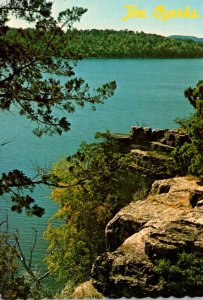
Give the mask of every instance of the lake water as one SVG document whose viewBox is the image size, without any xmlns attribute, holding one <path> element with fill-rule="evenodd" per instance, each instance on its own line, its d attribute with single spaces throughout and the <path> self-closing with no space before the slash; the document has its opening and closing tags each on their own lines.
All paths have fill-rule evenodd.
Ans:
<svg viewBox="0 0 203 300">
<path fill-rule="evenodd" d="M 70 116 L 72 126 L 71 131 L 61 136 L 36 138 L 32 133 L 32 124 L 13 113 L 1 113 L 1 134 L 0 143 L 9 142 L 5 147 L 0 147 L 0 165 L 1 171 L 6 172 L 13 169 L 19 169 L 30 175 L 35 174 L 35 169 L 37 165 L 49 167 L 60 158 L 75 152 L 82 141 L 92 142 L 97 131 L 103 132 L 107 130 L 114 132 L 128 133 L 132 125 L 142 125 L 157 128 L 172 128 L 176 126 L 174 120 L 178 117 L 186 117 L 193 111 L 191 106 L 184 97 L 185 88 L 195 85 L 203 76 L 203 59 L 86 59 L 78 63 L 76 70 L 77 75 L 84 77 L 91 86 L 95 87 L 112 80 L 116 80 L 118 87 L 114 96 L 103 105 L 98 106 L 95 112 L 88 108 L 80 109 Z M 46 244 L 42 236 L 48 220 L 56 209 L 55 203 L 49 199 L 50 191 L 46 188 L 38 188 L 35 192 L 35 198 L 40 205 L 46 208 L 46 214 L 40 219 L 36 217 L 30 218 L 9 212 L 9 200 L 5 198 L 1 202 L 1 208 L 0 221 L 8 210 L 9 216 L 9 231 L 19 228 L 22 247 L 27 254 L 33 239 L 33 228 L 38 229 L 38 240 L 33 263 L 42 267 L 42 258 Z"/>
</svg>

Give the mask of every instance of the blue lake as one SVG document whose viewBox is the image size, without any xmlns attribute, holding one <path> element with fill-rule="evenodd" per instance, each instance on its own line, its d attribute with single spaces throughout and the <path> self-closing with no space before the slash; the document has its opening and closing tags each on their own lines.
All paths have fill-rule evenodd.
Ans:
<svg viewBox="0 0 203 300">
<path fill-rule="evenodd" d="M 84 78 L 93 88 L 109 81 L 116 80 L 118 87 L 114 96 L 106 101 L 104 105 L 97 106 L 97 110 L 93 111 L 87 107 L 83 109 L 78 108 L 75 113 L 70 115 L 71 125 L 71 131 L 61 137 L 57 136 L 37 138 L 32 133 L 32 124 L 13 113 L 1 113 L 1 143 L 10 142 L 0 149 L 0 166 L 2 173 L 14 169 L 19 169 L 30 175 L 35 175 L 36 165 L 50 167 L 59 159 L 75 152 L 82 141 L 92 142 L 97 131 L 107 131 L 127 133 L 132 125 L 142 125 L 157 128 L 172 128 L 176 126 L 174 120 L 178 117 L 186 117 L 193 111 L 191 106 L 184 96 L 184 90 L 190 86 L 195 86 L 198 81 L 203 78 L 203 59 L 86 59 L 78 63 L 76 74 Z M 38 229 L 38 240 L 34 258 L 34 264 L 41 265 L 43 254 L 46 244 L 42 236 L 47 224 L 47 220 L 51 217 L 56 209 L 56 205 L 49 197 L 50 191 L 44 187 L 36 189 L 35 198 L 41 206 L 46 207 L 46 214 L 40 219 L 35 217 L 31 218 L 9 212 L 10 201 L 5 197 L 1 203 L 0 221 L 4 216 L 7 210 L 9 215 L 9 230 L 14 231 L 18 227 L 20 232 L 21 242 L 24 252 L 28 253 L 33 240 L 33 228 Z"/>
</svg>

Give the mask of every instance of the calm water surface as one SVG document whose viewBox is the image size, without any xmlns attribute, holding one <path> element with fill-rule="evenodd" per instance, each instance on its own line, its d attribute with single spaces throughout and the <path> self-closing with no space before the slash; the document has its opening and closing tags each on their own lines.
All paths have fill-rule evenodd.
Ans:
<svg viewBox="0 0 203 300">
<path fill-rule="evenodd" d="M 32 125 L 28 121 L 17 116 L 13 113 L 5 113 L 1 114 L 1 134 L 0 143 L 9 142 L 6 146 L 0 148 L 0 170 L 5 172 L 14 169 L 20 169 L 29 175 L 33 175 L 37 165 L 44 166 L 50 166 L 59 159 L 75 152 L 82 141 L 93 142 L 96 131 L 106 131 L 107 129 L 113 132 L 120 132 L 127 133 L 132 125 L 141 125 L 150 126 L 154 128 L 171 128 L 175 127 L 174 119 L 178 117 L 186 117 L 192 112 L 192 108 L 188 102 L 184 97 L 184 89 L 190 86 L 195 86 L 198 81 L 203 78 L 203 59 L 85 59 L 79 63 L 76 69 L 76 73 L 86 79 L 93 88 L 112 80 L 116 80 L 118 87 L 116 91 L 115 96 L 111 98 L 103 105 L 98 106 L 96 112 L 92 111 L 88 108 L 80 109 L 70 116 L 72 127 L 70 132 L 60 137 L 43 137 L 39 139 L 32 135 Z M 35 217 L 31 218 L 9 212 L 9 227 L 10 231 L 14 231 L 18 227 L 20 231 L 21 241 L 22 247 L 27 254 L 33 239 L 33 233 L 32 228 L 38 229 L 38 241 L 35 253 L 34 264 L 42 265 L 43 252 L 46 246 L 46 244 L 42 237 L 43 232 L 47 226 L 47 221 L 56 209 L 56 205 L 49 197 L 50 191 L 45 188 L 38 188 L 35 193 L 35 197 L 38 203 L 46 208 L 46 214 L 40 219 Z M 1 200 L 1 220 L 9 207 L 8 199 Z"/>
</svg>

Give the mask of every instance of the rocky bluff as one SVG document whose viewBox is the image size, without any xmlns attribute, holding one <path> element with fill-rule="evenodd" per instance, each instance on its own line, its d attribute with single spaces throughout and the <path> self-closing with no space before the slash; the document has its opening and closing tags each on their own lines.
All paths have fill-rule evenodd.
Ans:
<svg viewBox="0 0 203 300">
<path fill-rule="evenodd" d="M 186 142 L 190 142 L 189 137 L 178 129 L 168 130 L 156 130 L 146 127 L 133 126 L 131 130 L 130 134 L 111 134 L 118 141 L 121 151 L 132 153 L 133 161 L 131 167 L 145 176 L 151 177 L 154 182 L 148 197 L 143 200 L 131 203 L 122 209 L 116 215 L 108 224 L 105 231 L 107 248 L 107 252 L 97 258 L 92 271 L 93 284 L 101 294 L 109 298 L 132 297 L 184 296 L 191 295 L 190 290 L 178 294 L 170 289 L 167 292 L 163 283 L 163 279 L 156 271 L 155 265 L 162 259 L 168 259 L 175 262 L 180 253 L 191 253 L 198 257 L 202 257 L 203 253 L 203 185 L 200 179 L 193 177 L 176 177 L 172 152 L 176 147 L 181 146 Z M 199 290 L 195 291 L 192 295 L 203 296 L 203 285 Z"/>
<path fill-rule="evenodd" d="M 180 253 L 193 254 L 198 258 L 203 258 L 203 180 L 195 177 L 177 177 L 176 171 L 174 167 L 175 162 L 172 153 L 175 148 L 182 145 L 186 142 L 190 143 L 189 136 L 179 129 L 164 129 L 156 130 L 146 127 L 132 126 L 130 134 L 110 134 L 111 137 L 117 141 L 121 152 L 132 154 L 133 161 L 130 167 L 141 175 L 151 179 L 152 185 L 151 190 L 146 198 L 129 204 L 118 212 L 112 220 L 107 224 L 105 232 L 107 251 L 97 258 L 92 269 L 92 279 L 78 287 L 73 295 L 78 298 L 89 297 L 101 298 L 103 296 L 109 298 L 134 297 L 138 298 L 145 297 L 173 296 L 178 297 L 189 296 L 203 296 L 203 284 L 199 285 L 197 290 L 192 285 L 192 291 L 188 288 L 179 292 L 170 289 L 166 290 L 162 277 L 156 270 L 157 262 L 163 259 L 176 263 Z M 200 269 L 203 275 L 203 264 Z"/>
<path fill-rule="evenodd" d="M 106 227 L 106 241 L 108 251 L 101 256 L 97 258 L 92 271 L 93 284 L 104 296 L 109 298 L 132 297 L 149 297 L 168 296 L 164 291 L 161 278 L 154 272 L 154 264 L 157 259 L 166 258 L 174 259 L 179 252 L 194 253 L 199 257 L 203 257 L 203 185 L 197 178 L 191 177 L 177 177 L 177 178 L 158 180 L 153 183 L 149 196 L 146 199 L 131 203 L 119 211 Z M 195 295 L 203 295 L 203 287 L 202 290 L 194 291 Z M 169 296 L 173 296 L 173 291 L 171 291 Z"/>
</svg>

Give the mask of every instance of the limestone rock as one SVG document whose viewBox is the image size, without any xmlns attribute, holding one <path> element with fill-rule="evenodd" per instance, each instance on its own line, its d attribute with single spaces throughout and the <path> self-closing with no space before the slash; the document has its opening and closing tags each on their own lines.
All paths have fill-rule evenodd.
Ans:
<svg viewBox="0 0 203 300">
<path fill-rule="evenodd" d="M 151 178 L 158 179 L 166 178 L 167 176 L 171 176 L 171 175 L 168 171 L 170 165 L 174 164 L 173 158 L 163 153 L 158 153 L 154 151 L 149 151 L 137 149 L 132 149 L 131 152 L 133 158 L 133 162 L 131 165 L 132 168 L 141 173 L 151 177 Z"/>
<path fill-rule="evenodd" d="M 203 253 L 203 186 L 198 184 L 197 179 L 192 177 L 179 178 L 167 179 L 156 181 L 153 183 L 149 196 L 144 200 L 135 202 L 130 204 L 121 210 L 109 223 L 106 228 L 106 239 L 108 252 L 97 258 L 92 273 L 93 283 L 98 290 L 106 297 L 112 298 L 127 297 L 147 297 L 170 296 L 164 293 L 162 283 L 158 275 L 154 271 L 154 263 L 157 259 L 166 258 L 172 258 L 176 257 L 178 253 L 186 252 L 193 253 L 202 257 Z M 203 296 L 203 290 L 198 292 Z M 173 291 L 171 291 L 171 296 L 173 295 Z"/>
<path fill-rule="evenodd" d="M 75 288 L 74 292 L 71 292 L 71 287 L 70 289 L 69 283 L 61 292 L 59 298 L 62 299 L 89 299 L 91 298 L 100 299 L 104 298 L 104 296 L 96 290 L 94 286 L 92 285 L 92 281 L 90 280 L 79 285 Z"/>
</svg>

